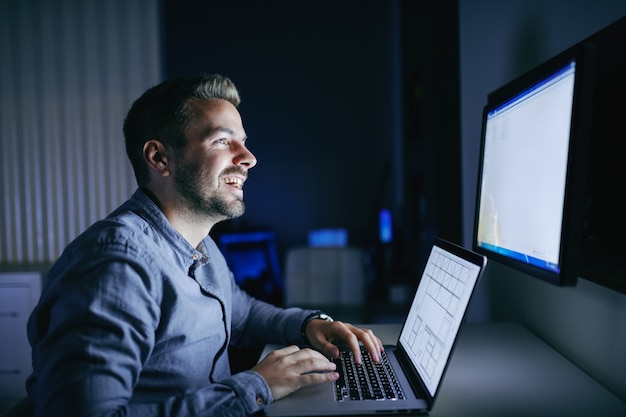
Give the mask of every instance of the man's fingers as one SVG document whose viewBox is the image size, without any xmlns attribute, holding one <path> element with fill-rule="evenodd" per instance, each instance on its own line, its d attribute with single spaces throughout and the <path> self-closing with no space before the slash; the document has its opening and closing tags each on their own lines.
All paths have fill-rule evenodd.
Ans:
<svg viewBox="0 0 626 417">
<path fill-rule="evenodd" d="M 335 371 L 313 371 L 311 372 L 306 372 L 301 375 L 302 379 L 302 386 L 310 385 L 328 382 L 336 380 L 339 378 L 339 373 Z"/>
<path fill-rule="evenodd" d="M 291 367 L 292 373 L 300 375 L 310 373 L 320 373 L 334 371 L 336 367 L 336 365 L 318 351 L 307 348 L 301 350 L 296 346 L 290 346 L 276 351 L 277 360 L 281 362 L 284 367 Z"/>
<path fill-rule="evenodd" d="M 380 361 L 380 356 L 384 348 L 382 343 L 380 339 L 374 335 L 373 331 L 369 329 L 361 329 L 364 331 L 364 335 L 360 338 L 365 348 L 376 362 Z"/>
<path fill-rule="evenodd" d="M 375 335 L 371 329 L 362 329 L 351 324 L 339 321 L 329 322 L 318 320 L 314 320 L 308 324 L 307 331 L 309 339 L 315 347 L 323 352 L 330 357 L 335 358 L 339 355 L 339 351 L 335 343 L 339 342 L 347 347 L 353 354 L 357 363 L 362 363 L 361 350 L 361 344 L 370 354 L 375 362 L 379 362 L 384 348 L 382 342 Z"/>
<path fill-rule="evenodd" d="M 358 341 L 360 340 L 366 350 L 368 351 L 374 362 L 380 362 L 381 358 L 381 353 L 384 348 L 379 338 L 375 336 L 372 330 L 368 329 L 358 328 L 349 324 L 351 332 L 356 335 L 357 341 L 349 343 L 349 347 L 353 353 L 355 360 L 358 364 L 362 363 L 361 352 L 361 347 Z"/>
</svg>

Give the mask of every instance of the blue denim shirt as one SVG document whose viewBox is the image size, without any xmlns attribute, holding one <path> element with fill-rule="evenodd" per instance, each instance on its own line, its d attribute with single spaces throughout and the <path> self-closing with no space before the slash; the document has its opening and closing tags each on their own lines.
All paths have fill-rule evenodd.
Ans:
<svg viewBox="0 0 626 417">
<path fill-rule="evenodd" d="M 140 189 L 131 198 L 105 219 L 96 223 L 69 245 L 49 273 L 39 302 L 29 319 L 28 334 L 32 350 L 33 372 L 26 382 L 28 395 L 36 402 L 36 416 L 243 416 L 259 411 L 272 401 L 270 389 L 263 378 L 253 370 L 230 375 L 227 346 L 231 344 L 241 347 L 261 345 L 267 343 L 302 344 L 300 329 L 303 321 L 310 311 L 299 309 L 281 309 L 250 297 L 236 285 L 224 258 L 211 237 L 205 238 L 198 249 L 192 247 L 169 223 L 158 207 Z"/>
</svg>

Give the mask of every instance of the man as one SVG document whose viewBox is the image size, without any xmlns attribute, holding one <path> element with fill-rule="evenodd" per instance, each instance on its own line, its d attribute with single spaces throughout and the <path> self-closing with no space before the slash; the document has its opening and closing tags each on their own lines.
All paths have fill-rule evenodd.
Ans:
<svg viewBox="0 0 626 417">
<path fill-rule="evenodd" d="M 257 161 L 246 145 L 246 135 L 238 109 L 239 93 L 230 79 L 217 75 L 203 75 L 196 78 L 167 81 L 148 90 L 132 105 L 124 124 L 126 147 L 139 187 L 131 198 L 106 218 L 96 223 L 70 244 L 50 271 L 40 300 L 28 323 L 34 371 L 27 381 L 27 390 L 37 416 L 206 416 L 249 415 L 304 386 L 336 380 L 335 365 L 326 358 L 339 354 L 333 341 L 344 341 L 357 356 L 360 341 L 376 360 L 383 346 L 373 332 L 340 322 L 327 320 L 317 312 L 298 309 L 281 309 L 252 298 L 236 286 L 231 272 L 209 233 L 215 223 L 243 215 L 243 185 Z M 272 342 L 290 345 L 269 355 L 249 370 L 231 376 L 228 361 L 228 346 L 250 347 Z M 308 344 L 316 349 L 296 347 Z"/>
</svg>

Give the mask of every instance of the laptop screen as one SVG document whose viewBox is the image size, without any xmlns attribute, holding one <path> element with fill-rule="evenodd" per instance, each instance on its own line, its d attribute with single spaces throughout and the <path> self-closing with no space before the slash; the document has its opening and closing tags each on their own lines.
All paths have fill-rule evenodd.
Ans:
<svg viewBox="0 0 626 417">
<path fill-rule="evenodd" d="M 434 397 L 444 372 L 472 293 L 481 271 L 481 266 L 463 258 L 438 245 L 433 245 L 415 296 L 399 338 L 400 343 L 411 361 L 420 374 L 429 393 Z"/>
</svg>

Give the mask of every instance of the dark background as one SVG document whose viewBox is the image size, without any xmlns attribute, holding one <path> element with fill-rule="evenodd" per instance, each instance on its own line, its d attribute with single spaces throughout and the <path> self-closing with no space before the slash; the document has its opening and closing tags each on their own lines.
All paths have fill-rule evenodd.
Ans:
<svg viewBox="0 0 626 417">
<path fill-rule="evenodd" d="M 245 187 L 246 214 L 242 218 L 218 225 L 214 235 L 225 231 L 267 228 L 275 231 L 281 264 L 288 247 L 306 245 L 308 230 L 324 228 L 346 228 L 350 244 L 374 253 L 377 249 L 377 213 L 382 206 L 392 210 L 396 237 L 392 249 L 396 275 L 400 281 L 423 261 L 423 244 L 428 244 L 435 234 L 461 244 L 458 22 L 456 1 L 408 1 L 390 2 L 377 0 L 321 1 L 265 1 L 203 2 L 188 0 L 164 0 L 163 24 L 164 70 L 165 78 L 215 71 L 233 79 L 242 94 L 241 112 L 249 139 L 249 146 L 259 161 Z"/>
</svg>

